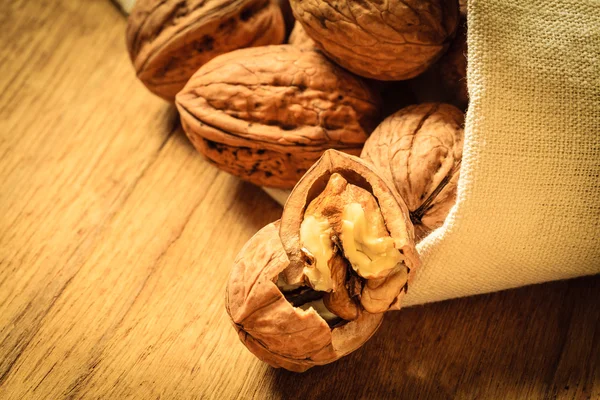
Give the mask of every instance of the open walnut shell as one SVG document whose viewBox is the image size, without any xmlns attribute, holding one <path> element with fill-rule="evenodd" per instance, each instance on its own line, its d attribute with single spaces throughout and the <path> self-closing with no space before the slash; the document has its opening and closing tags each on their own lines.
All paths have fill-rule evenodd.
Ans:
<svg viewBox="0 0 600 400">
<path fill-rule="evenodd" d="M 374 167 L 356 157 L 333 150 L 328 150 L 297 184 L 291 193 L 285 205 L 281 220 L 280 237 L 291 264 L 282 272 L 282 279 L 289 285 L 307 284 L 315 290 L 335 295 L 338 288 L 344 289 L 338 299 L 338 309 L 351 299 L 360 309 L 370 313 L 380 313 L 392 309 L 398 309 L 408 281 L 419 264 L 418 254 L 415 248 L 413 228 L 406 205 L 394 190 L 376 171 Z M 344 282 L 335 281 L 341 277 L 336 271 L 337 257 L 342 258 L 348 266 Z"/>
<path fill-rule="evenodd" d="M 208 159 L 220 168 L 247 181 L 262 186 L 290 189 L 327 148 L 339 149 L 358 156 L 365 141 L 379 121 L 380 100 L 378 94 L 359 78 L 335 65 L 319 52 L 288 45 L 280 45 L 237 50 L 217 57 L 198 70 L 177 97 L 176 101 L 184 130 L 196 148 Z"/>
<path fill-rule="evenodd" d="M 251 238 L 237 256 L 228 284 L 226 294 L 226 308 L 241 340 L 253 354 L 263 361 L 275 367 L 282 367 L 292 371 L 302 372 L 313 366 L 329 363 L 355 350 L 371 337 L 380 325 L 383 314 L 372 314 L 364 312 L 355 320 L 332 326 L 312 307 L 303 310 L 302 304 L 293 304 L 295 300 L 285 296 L 277 284 L 279 274 L 290 265 L 279 237 L 279 222 L 267 225 Z"/>
<path fill-rule="evenodd" d="M 138 77 L 150 91 L 169 101 L 173 101 L 176 95 L 198 68 L 216 56 L 240 48 L 282 43 L 284 39 L 285 29 L 284 22 L 278 2 L 274 0 L 137 0 L 128 20 L 127 33 L 127 47 Z"/>
<path fill-rule="evenodd" d="M 457 185 L 462 157 L 464 133 L 463 131 L 464 115 L 459 109 L 449 104 L 437 103 L 425 103 L 404 108 L 384 120 L 373 133 L 365 145 L 361 157 L 373 165 L 380 174 L 393 183 L 395 189 L 406 202 L 415 228 L 417 240 L 421 240 L 433 230 L 441 226 L 456 200 Z"/>
<path fill-rule="evenodd" d="M 447 48 L 456 28 L 459 13 L 457 0 L 400 0 L 378 1 L 371 0 L 353 1 L 325 0 L 289 0 L 295 17 L 303 25 L 306 32 L 331 59 L 348 70 L 361 76 L 381 80 L 405 80 L 416 76 L 423 72 L 436 61 Z"/>
</svg>

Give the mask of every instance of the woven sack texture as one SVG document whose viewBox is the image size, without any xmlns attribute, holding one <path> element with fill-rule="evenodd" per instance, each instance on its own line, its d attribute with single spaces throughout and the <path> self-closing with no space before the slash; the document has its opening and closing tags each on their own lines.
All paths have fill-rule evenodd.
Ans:
<svg viewBox="0 0 600 400">
<path fill-rule="evenodd" d="M 465 147 L 457 202 L 444 225 L 418 245 L 424 262 L 406 297 L 406 305 L 423 303 L 499 290 L 546 281 L 600 273 L 600 2 L 596 0 L 470 0 L 468 8 L 468 81 L 470 104 L 466 120 Z"/>
</svg>

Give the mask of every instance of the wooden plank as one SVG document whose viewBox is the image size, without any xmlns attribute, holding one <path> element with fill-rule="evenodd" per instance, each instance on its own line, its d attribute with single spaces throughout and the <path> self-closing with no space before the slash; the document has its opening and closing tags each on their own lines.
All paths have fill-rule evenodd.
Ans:
<svg viewBox="0 0 600 400">
<path fill-rule="evenodd" d="M 81 266 L 81 260 L 89 251 L 108 220 L 119 208 L 173 131 L 177 120 L 175 111 L 163 102 L 151 96 L 137 83 L 124 51 L 123 22 L 120 14 L 107 2 L 24 2 L 9 3 L 0 48 L 2 63 L 0 107 L 1 134 L 0 191 L 0 295 L 0 381 L 36 331 L 46 312 Z"/>
<path fill-rule="evenodd" d="M 203 160 L 179 133 L 170 140 L 100 236 L 97 245 L 47 314 L 43 325 L 16 362 L 4 383 L 16 397 L 41 393 L 46 397 L 76 396 L 103 362 L 105 347 L 113 342 L 118 349 L 125 345 L 126 352 L 108 350 L 111 357 L 137 355 L 129 349 L 141 344 L 144 348 L 163 345 L 172 346 L 180 328 L 193 340 L 199 353 L 208 350 L 197 341 L 215 335 L 205 317 L 206 313 L 218 316 L 221 326 L 235 336 L 224 317 L 223 296 L 226 277 L 236 251 L 258 228 L 279 216 L 280 208 L 261 191 L 218 171 Z M 167 379 L 182 373 L 181 365 L 168 364 L 168 369 L 161 372 Z M 200 356 L 186 351 L 186 359 L 197 363 Z M 165 333 L 161 330 L 177 322 L 175 333 Z M 133 343 L 123 340 L 130 333 Z M 177 355 L 185 349 L 178 347 Z"/>
</svg>

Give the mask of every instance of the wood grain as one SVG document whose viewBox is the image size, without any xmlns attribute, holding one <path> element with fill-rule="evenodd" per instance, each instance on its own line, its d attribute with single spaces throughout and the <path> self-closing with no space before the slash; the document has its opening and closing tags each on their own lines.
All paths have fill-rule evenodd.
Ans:
<svg viewBox="0 0 600 400">
<path fill-rule="evenodd" d="M 58 0 L 50 2 L 2 1 L 0 48 L 0 226 L 0 399 L 101 398 L 367 398 L 461 398 L 600 399 L 600 276 L 559 282 L 407 309 L 388 315 L 380 331 L 360 350 L 334 364 L 313 369 L 302 375 L 273 369 L 259 362 L 241 345 L 224 312 L 223 296 L 229 268 L 237 251 L 256 230 L 279 217 L 281 209 L 260 190 L 214 169 L 193 150 L 180 130 L 174 108 L 148 93 L 136 79 L 124 47 L 125 20 L 109 1 Z"/>
</svg>

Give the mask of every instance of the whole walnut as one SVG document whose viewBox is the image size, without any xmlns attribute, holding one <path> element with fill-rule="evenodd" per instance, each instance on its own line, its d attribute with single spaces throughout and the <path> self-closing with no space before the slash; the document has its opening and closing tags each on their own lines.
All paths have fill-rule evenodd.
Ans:
<svg viewBox="0 0 600 400">
<path fill-rule="evenodd" d="M 454 34 L 458 19 L 458 0 L 392 0 L 383 2 L 371 0 L 358 1 L 338 0 L 290 0 L 296 19 L 302 24 L 307 33 L 325 53 L 337 63 L 352 72 L 365 77 L 381 80 L 404 80 L 417 76 L 435 62 L 447 48 Z"/>
<path fill-rule="evenodd" d="M 433 230 L 441 226 L 455 201 L 461 161 L 464 135 L 463 131 L 464 115 L 461 111 L 452 105 L 440 103 L 427 103 L 407 107 L 386 118 L 376 129 L 364 146 L 361 158 L 373 164 L 377 171 L 390 181 L 407 204 L 415 230 L 417 240 L 421 240 Z"/>
<path fill-rule="evenodd" d="M 379 327 L 384 311 L 398 309 L 414 270 L 419 263 L 407 209 L 402 200 L 374 170 L 372 166 L 355 157 L 329 149 L 298 183 L 285 206 L 281 220 L 262 229 L 247 243 L 236 258 L 227 289 L 226 308 L 242 342 L 260 359 L 274 366 L 299 371 L 334 361 L 361 346 Z"/>
<path fill-rule="evenodd" d="M 175 96 L 198 68 L 216 56 L 240 48 L 283 43 L 285 30 L 282 14 L 277 0 L 137 0 L 128 20 L 127 33 L 127 47 L 138 77 L 150 91 L 167 100 L 173 101 Z"/>
<path fill-rule="evenodd" d="M 360 79 L 333 64 L 319 52 L 288 45 L 279 45 L 238 50 L 215 58 L 197 71 L 177 97 L 176 101 L 184 130 L 196 148 L 218 167 L 251 183 L 268 187 L 291 188 L 326 149 L 333 148 L 358 155 L 369 134 L 379 122 L 380 101 L 378 95 Z"/>
</svg>

